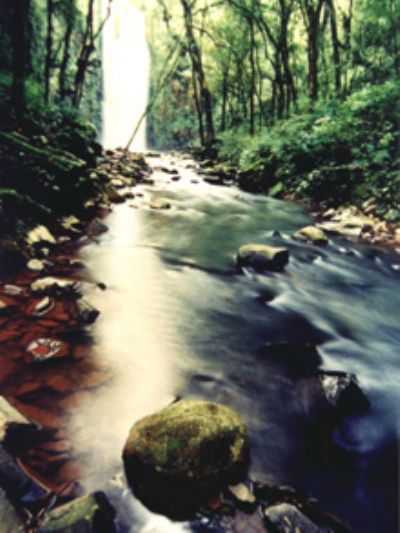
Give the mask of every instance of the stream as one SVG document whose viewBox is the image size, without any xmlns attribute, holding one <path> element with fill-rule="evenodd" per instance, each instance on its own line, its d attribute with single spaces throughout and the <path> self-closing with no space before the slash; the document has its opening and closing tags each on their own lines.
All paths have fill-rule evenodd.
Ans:
<svg viewBox="0 0 400 533">
<path fill-rule="evenodd" d="M 94 392 L 79 397 L 69 415 L 66 431 L 80 459 L 79 475 L 82 486 L 89 492 L 104 487 L 118 511 L 118 531 L 137 533 L 217 531 L 208 526 L 173 523 L 146 510 L 124 485 L 120 453 L 130 428 L 136 420 L 172 402 L 177 396 L 202 398 L 230 405 L 242 415 L 250 430 L 252 450 L 251 478 L 270 483 L 293 486 L 304 494 L 318 498 L 322 507 L 350 524 L 356 533 L 396 533 L 398 484 L 397 429 L 400 401 L 398 352 L 400 329 L 397 318 L 400 307 L 399 277 L 400 256 L 393 252 L 336 237 L 323 249 L 292 240 L 292 232 L 312 222 L 299 205 L 243 192 L 235 187 L 208 185 L 197 173 L 192 160 L 167 156 L 147 159 L 154 168 L 154 184 L 134 187 L 134 199 L 117 207 L 103 220 L 110 230 L 79 250 L 89 277 L 107 284 L 106 292 L 88 287 L 85 297 L 102 312 L 91 332 L 94 339 L 90 359 L 96 367 L 111 370 L 112 378 Z M 323 369 L 355 373 L 373 408 L 368 415 L 349 420 L 333 434 L 338 453 L 326 455 L 319 441 L 310 439 L 293 369 L 267 354 L 263 347 L 286 342 L 302 353 L 307 342 L 318 345 Z M 265 275 L 236 271 L 234 259 L 240 245 L 253 241 L 289 247 L 291 260 L 285 272 Z M 151 198 L 161 198 L 171 203 L 171 209 L 153 210 L 148 205 Z M 180 178 L 164 171 L 160 167 L 177 169 Z"/>
</svg>

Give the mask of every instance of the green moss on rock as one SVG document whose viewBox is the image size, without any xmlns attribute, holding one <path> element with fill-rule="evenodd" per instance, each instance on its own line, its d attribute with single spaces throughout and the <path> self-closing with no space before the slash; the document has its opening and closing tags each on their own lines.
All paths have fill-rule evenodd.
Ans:
<svg viewBox="0 0 400 533">
<path fill-rule="evenodd" d="M 126 444 L 123 454 L 127 478 L 136 494 L 151 508 L 171 514 L 168 510 L 175 501 L 187 509 L 223 485 L 238 480 L 246 468 L 248 460 L 248 440 L 246 428 L 239 415 L 226 406 L 200 400 L 186 400 L 174 404 L 156 414 L 146 417 L 133 426 Z M 169 505 L 164 505 L 167 496 Z M 174 510 L 179 511 L 175 504 Z"/>
</svg>

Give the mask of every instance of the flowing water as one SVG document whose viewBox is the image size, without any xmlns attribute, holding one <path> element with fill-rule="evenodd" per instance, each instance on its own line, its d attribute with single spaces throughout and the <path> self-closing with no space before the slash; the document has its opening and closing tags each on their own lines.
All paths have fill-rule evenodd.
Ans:
<svg viewBox="0 0 400 533">
<path fill-rule="evenodd" d="M 121 146 L 125 147 L 139 123 L 147 106 L 148 94 L 150 59 L 148 46 L 146 40 L 144 14 L 134 6 L 132 0 L 118 0 L 111 4 L 111 15 L 104 26 L 103 35 L 103 74 L 104 78 L 103 89 L 104 93 L 103 110 L 103 146 L 108 149 L 113 149 Z M 142 120 L 131 147 L 135 151 L 143 151 L 146 146 L 146 120 Z M 110 4 L 109 0 L 103 0 L 103 17 L 106 17 L 108 8 Z"/>
<path fill-rule="evenodd" d="M 397 424 L 399 413 L 399 324 L 400 294 L 398 290 L 400 257 L 394 253 L 340 239 L 332 240 L 327 248 L 317 248 L 291 240 L 292 232 L 310 222 L 308 216 L 294 204 L 245 193 L 233 187 L 212 186 L 202 181 L 183 159 L 176 163 L 182 179 L 175 182 L 167 172 L 155 171 L 155 185 L 134 188 L 135 200 L 118 207 L 104 220 L 110 231 L 81 252 L 91 274 L 107 284 L 108 292 L 87 294 L 102 313 L 94 329 L 96 359 L 112 369 L 113 380 L 75 410 L 70 427 L 77 448 L 86 456 L 83 482 L 88 490 L 97 489 L 115 475 L 114 488 L 120 490 L 114 502 L 120 510 L 120 531 L 143 532 L 191 531 L 191 525 L 174 524 L 145 510 L 121 485 L 121 450 L 130 427 L 137 419 L 169 403 L 176 395 L 205 398 L 227 404 L 240 411 L 250 428 L 252 443 L 252 477 L 278 484 L 288 484 L 320 499 L 323 507 L 351 523 L 356 533 L 393 532 L 397 531 Z M 306 420 L 292 372 L 261 351 L 265 343 L 288 341 L 298 347 L 310 340 L 318 344 L 323 368 L 355 372 L 372 405 L 371 413 L 339 427 L 334 437 L 341 452 L 327 457 L 306 432 Z M 292 255 L 286 273 L 262 275 L 236 272 L 233 259 L 239 246 L 249 242 L 262 242 L 288 246 Z M 157 212 L 147 206 L 152 197 L 168 198 L 172 208 Z M 161 164 L 176 164 L 167 156 Z"/>
</svg>

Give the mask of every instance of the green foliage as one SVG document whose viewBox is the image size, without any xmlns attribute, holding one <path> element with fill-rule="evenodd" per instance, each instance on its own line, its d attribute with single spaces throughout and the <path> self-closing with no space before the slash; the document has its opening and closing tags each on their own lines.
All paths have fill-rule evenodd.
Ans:
<svg viewBox="0 0 400 533">
<path fill-rule="evenodd" d="M 380 197 L 387 206 L 395 206 L 400 199 L 398 190 L 400 159 L 398 150 L 400 141 L 399 123 L 400 113 L 400 81 L 390 81 L 378 86 L 368 86 L 350 96 L 342 103 L 335 102 L 328 105 L 321 105 L 313 112 L 282 121 L 253 138 L 240 131 L 224 133 L 220 157 L 239 164 L 241 172 L 241 185 L 252 190 L 267 190 L 274 186 L 273 192 L 291 192 L 301 197 L 307 197 L 336 204 L 347 201 L 354 197 L 361 200 L 371 195 Z"/>
</svg>

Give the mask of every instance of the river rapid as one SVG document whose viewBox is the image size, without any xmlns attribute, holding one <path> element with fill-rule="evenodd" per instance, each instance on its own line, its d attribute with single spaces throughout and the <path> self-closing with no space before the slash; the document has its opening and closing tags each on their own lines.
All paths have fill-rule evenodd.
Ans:
<svg viewBox="0 0 400 533">
<path fill-rule="evenodd" d="M 197 397 L 224 403 L 239 411 L 250 428 L 252 448 L 251 478 L 292 487 L 319 499 L 323 508 L 338 515 L 358 533 L 397 532 L 397 425 L 400 405 L 399 366 L 400 255 L 389 251 L 335 237 L 326 248 L 318 248 L 292 240 L 292 232 L 310 223 L 310 218 L 298 205 L 240 191 L 234 187 L 209 185 L 198 175 L 192 161 L 172 156 L 147 159 L 154 168 L 154 184 L 134 187 L 135 199 L 117 207 L 103 220 L 110 230 L 80 252 L 90 276 L 107 284 L 107 292 L 89 291 L 86 296 L 102 313 L 94 328 L 94 355 L 99 363 L 112 368 L 113 379 L 74 410 L 69 429 L 76 449 L 84 451 L 82 482 L 88 491 L 104 486 L 119 511 L 119 531 L 145 532 L 192 531 L 216 531 L 209 525 L 176 524 L 150 513 L 124 488 L 120 454 L 129 429 L 136 420 L 171 402 L 176 397 Z M 265 347 L 286 342 L 299 350 L 307 367 L 306 343 L 315 343 L 322 358 L 322 368 L 355 373 L 372 406 L 370 414 L 349 420 L 334 432 L 335 446 L 326 453 L 318 439 L 311 439 L 292 367 L 280 363 Z M 285 272 L 265 275 L 236 271 L 234 259 L 240 245 L 251 242 L 281 245 L 290 248 L 290 262 Z M 149 200 L 159 197 L 171 203 L 171 209 L 151 210 Z M 180 179 L 159 168 L 177 169 Z"/>
</svg>

